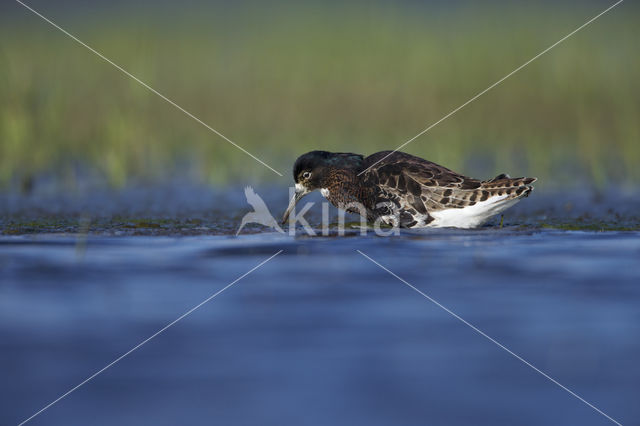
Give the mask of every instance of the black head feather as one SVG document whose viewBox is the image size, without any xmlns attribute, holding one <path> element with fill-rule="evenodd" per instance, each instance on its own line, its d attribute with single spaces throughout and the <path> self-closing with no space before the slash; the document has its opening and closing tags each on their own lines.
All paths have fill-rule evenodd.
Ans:
<svg viewBox="0 0 640 426">
<path fill-rule="evenodd" d="M 349 168 L 354 169 L 358 169 L 362 166 L 363 156 L 359 154 L 349 153 L 335 153 L 324 151 L 311 151 L 299 157 L 294 164 L 293 171 L 293 179 L 297 183 L 303 180 L 303 174 L 306 172 L 311 172 L 311 182 L 316 188 L 328 168 L 335 168 L 344 169 Z"/>
</svg>

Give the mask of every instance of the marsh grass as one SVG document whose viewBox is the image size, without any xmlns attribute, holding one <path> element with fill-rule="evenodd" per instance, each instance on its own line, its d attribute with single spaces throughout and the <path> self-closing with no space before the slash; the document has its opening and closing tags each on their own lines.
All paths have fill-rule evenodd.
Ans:
<svg viewBox="0 0 640 426">
<path fill-rule="evenodd" d="M 149 16 L 149 11 L 117 9 L 107 14 L 66 15 L 47 3 L 42 12 L 155 88 L 288 176 L 291 164 L 298 155 L 313 148 L 368 153 L 396 147 L 605 8 L 597 3 L 562 5 L 552 4 L 437 7 L 419 6 L 409 2 L 392 6 L 379 4 L 279 5 L 259 3 L 225 10 L 221 5 L 186 11 L 160 9 Z M 230 181 L 275 180 L 277 176 L 25 10 L 24 16 L 0 26 L 0 184 L 4 189 L 42 177 L 53 177 L 71 186 L 90 176 L 118 187 L 134 181 L 155 181 L 178 176 L 213 184 L 224 184 Z M 541 185 L 558 186 L 585 184 L 602 187 L 612 183 L 637 183 L 640 179 L 640 96 L 637 7 L 623 4 L 404 149 L 468 174 L 486 177 L 500 172 L 539 176 Z"/>
</svg>

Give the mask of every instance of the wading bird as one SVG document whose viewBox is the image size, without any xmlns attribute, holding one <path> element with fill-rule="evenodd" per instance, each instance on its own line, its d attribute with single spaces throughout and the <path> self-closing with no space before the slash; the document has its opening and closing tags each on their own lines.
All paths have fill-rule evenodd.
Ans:
<svg viewBox="0 0 640 426">
<path fill-rule="evenodd" d="M 323 151 L 313 151 L 300 156 L 296 161 L 293 168 L 295 192 L 283 217 L 283 225 L 298 201 L 307 194 L 317 189 L 336 207 L 365 217 L 370 222 L 378 221 L 392 226 L 405 228 L 442 227 L 472 228 L 481 225 L 491 217 L 502 212 L 527 196 L 533 189 L 531 185 L 537 178 L 512 178 L 503 173 L 490 180 L 483 181 L 465 176 L 427 160 L 402 152 L 382 151 L 366 157 L 351 153 L 334 153 Z"/>
</svg>

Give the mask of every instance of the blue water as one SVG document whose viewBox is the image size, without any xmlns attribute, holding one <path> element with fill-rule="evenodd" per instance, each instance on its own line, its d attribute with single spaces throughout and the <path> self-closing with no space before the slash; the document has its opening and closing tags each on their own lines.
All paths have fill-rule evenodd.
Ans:
<svg viewBox="0 0 640 426">
<path fill-rule="evenodd" d="M 624 425 L 640 423 L 640 232 L 581 232 L 491 227 L 473 231 L 438 230 L 404 233 L 398 237 L 295 238 L 267 232 L 242 236 L 122 237 L 90 236 L 86 243 L 68 235 L 0 236 L 0 425 L 18 424 L 273 254 L 283 252 L 33 419 L 29 424 L 55 425 L 174 424 L 269 425 L 469 425 L 612 424 L 609 420 L 443 309 L 448 309 Z M 442 305 L 442 308 L 355 251 L 360 250 Z"/>
</svg>

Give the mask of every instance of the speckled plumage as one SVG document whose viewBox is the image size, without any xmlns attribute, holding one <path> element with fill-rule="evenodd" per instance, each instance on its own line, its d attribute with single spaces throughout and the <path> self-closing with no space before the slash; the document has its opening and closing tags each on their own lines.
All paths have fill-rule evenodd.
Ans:
<svg viewBox="0 0 640 426">
<path fill-rule="evenodd" d="M 406 153 L 386 151 L 376 153 L 365 158 L 361 155 L 349 153 L 331 153 L 324 151 L 313 151 L 298 158 L 294 166 L 294 180 L 309 192 L 315 189 L 325 189 L 328 193 L 327 197 L 332 204 L 353 213 L 359 213 L 371 221 L 381 220 L 389 224 L 402 227 L 446 226 L 471 227 L 477 226 L 492 216 L 499 213 L 530 193 L 535 178 L 511 178 L 504 174 L 487 181 L 483 181 L 465 176 L 437 164 Z M 305 178 L 307 172 L 310 178 Z"/>
</svg>

